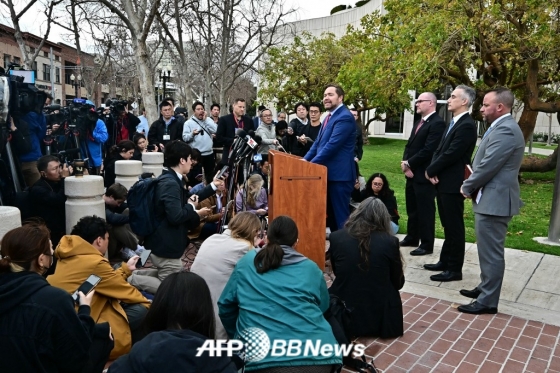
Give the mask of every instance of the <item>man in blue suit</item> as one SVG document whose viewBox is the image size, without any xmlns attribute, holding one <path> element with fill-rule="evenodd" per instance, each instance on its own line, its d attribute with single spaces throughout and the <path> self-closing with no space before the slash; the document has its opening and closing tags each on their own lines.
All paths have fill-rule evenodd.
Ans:
<svg viewBox="0 0 560 373">
<path fill-rule="evenodd" d="M 350 213 L 349 206 L 351 192 L 357 177 L 354 162 L 354 152 L 356 132 L 356 122 L 348 108 L 343 104 L 344 92 L 340 86 L 332 84 L 326 87 L 323 100 L 324 107 L 329 113 L 324 120 L 316 140 L 304 158 L 304 160 L 323 165 L 327 167 L 328 174 L 327 181 L 327 224 L 333 232 L 342 228 Z"/>
</svg>

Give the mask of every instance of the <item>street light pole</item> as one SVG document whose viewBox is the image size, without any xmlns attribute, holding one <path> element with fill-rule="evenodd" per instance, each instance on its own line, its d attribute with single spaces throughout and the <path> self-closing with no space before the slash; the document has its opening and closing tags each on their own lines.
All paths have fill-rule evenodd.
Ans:
<svg viewBox="0 0 560 373">
<path fill-rule="evenodd" d="M 79 98 L 79 88 L 81 81 L 82 78 L 80 74 L 79 73 L 77 77 L 73 74 L 71 74 L 70 79 L 72 83 L 72 86 L 74 86 L 75 92 L 75 98 Z"/>
</svg>

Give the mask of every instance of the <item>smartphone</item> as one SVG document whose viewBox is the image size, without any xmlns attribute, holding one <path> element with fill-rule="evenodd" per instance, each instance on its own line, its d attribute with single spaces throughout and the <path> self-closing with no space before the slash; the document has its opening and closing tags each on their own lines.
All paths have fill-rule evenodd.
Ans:
<svg viewBox="0 0 560 373">
<path fill-rule="evenodd" d="M 156 146 L 154 145 L 148 145 L 147 148 L 148 151 L 152 151 L 156 150 Z"/>
<path fill-rule="evenodd" d="M 84 295 L 88 295 L 98 284 L 101 280 L 101 278 L 95 274 L 91 274 L 86 280 L 85 282 L 81 284 L 79 288 L 75 291 L 72 297 L 75 303 L 78 304 L 79 298 L 78 292 L 79 294 L 80 290 Z"/>
<path fill-rule="evenodd" d="M 228 170 L 229 168 L 226 164 L 220 171 L 216 177 L 217 179 L 221 179 Z"/>
<path fill-rule="evenodd" d="M 143 268 L 146 263 L 151 253 L 151 250 L 143 250 L 141 254 L 136 266 L 136 268 Z"/>
</svg>

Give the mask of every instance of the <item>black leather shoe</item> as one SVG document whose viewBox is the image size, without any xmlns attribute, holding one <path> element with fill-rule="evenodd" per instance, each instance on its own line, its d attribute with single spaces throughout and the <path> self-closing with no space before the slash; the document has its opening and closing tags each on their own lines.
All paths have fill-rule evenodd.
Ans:
<svg viewBox="0 0 560 373">
<path fill-rule="evenodd" d="M 445 264 L 440 261 L 434 264 L 424 264 L 424 269 L 432 271 L 445 271 L 446 269 L 446 268 Z"/>
<path fill-rule="evenodd" d="M 476 301 L 475 301 L 470 304 L 466 305 L 462 305 L 457 308 L 460 312 L 462 312 L 472 314 L 496 314 L 497 312 L 497 308 L 491 307 L 487 307 L 481 304 Z"/>
<path fill-rule="evenodd" d="M 399 242 L 399 244 L 401 247 L 406 246 L 417 246 L 419 245 L 419 241 L 409 240 L 406 238 Z"/>
<path fill-rule="evenodd" d="M 439 274 L 430 276 L 431 281 L 443 282 L 456 281 L 462 280 L 462 273 L 460 272 L 452 272 L 447 270 Z"/>
<path fill-rule="evenodd" d="M 429 250 L 429 251 L 424 249 L 420 247 L 418 247 L 418 248 L 410 252 L 410 255 L 415 256 L 421 256 L 431 254 L 433 253 L 433 250 Z"/>
<path fill-rule="evenodd" d="M 469 290 L 463 289 L 460 290 L 460 294 L 466 297 L 470 298 L 477 299 L 481 292 L 478 288 L 474 288 L 473 290 Z"/>
</svg>

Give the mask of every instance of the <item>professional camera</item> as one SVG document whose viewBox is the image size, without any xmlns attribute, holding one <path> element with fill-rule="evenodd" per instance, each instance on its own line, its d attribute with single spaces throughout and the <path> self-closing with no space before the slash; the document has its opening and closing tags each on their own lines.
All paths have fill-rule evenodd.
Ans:
<svg viewBox="0 0 560 373">
<path fill-rule="evenodd" d="M 129 102 L 125 100 L 113 99 L 108 99 L 105 104 L 106 106 L 110 107 L 111 111 L 114 116 L 119 117 L 124 111 L 125 113 L 125 108 L 128 107 Z"/>
</svg>

